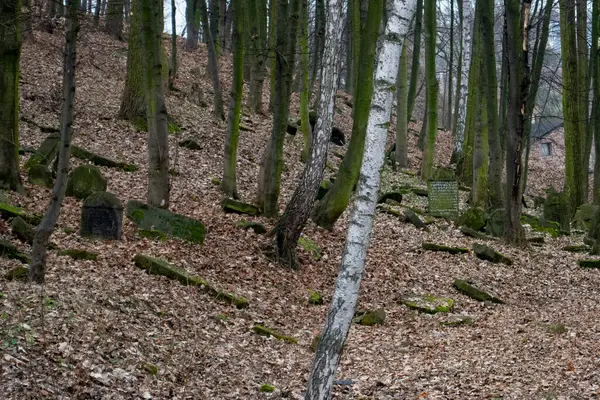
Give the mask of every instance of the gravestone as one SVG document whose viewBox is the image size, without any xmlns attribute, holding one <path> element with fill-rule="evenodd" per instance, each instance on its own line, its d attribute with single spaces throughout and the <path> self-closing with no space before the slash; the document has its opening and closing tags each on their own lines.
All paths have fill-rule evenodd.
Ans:
<svg viewBox="0 0 600 400">
<path fill-rule="evenodd" d="M 80 234 L 84 237 L 95 237 L 112 240 L 120 240 L 122 232 L 123 207 L 121 202 L 114 194 L 106 192 L 96 192 L 86 198 L 83 203 L 81 219 L 81 229 Z"/>
<path fill-rule="evenodd" d="M 456 219 L 459 213 L 458 182 L 454 180 L 432 180 L 428 182 L 428 210 L 429 214 L 435 217 L 440 217 L 452 219 Z"/>
</svg>

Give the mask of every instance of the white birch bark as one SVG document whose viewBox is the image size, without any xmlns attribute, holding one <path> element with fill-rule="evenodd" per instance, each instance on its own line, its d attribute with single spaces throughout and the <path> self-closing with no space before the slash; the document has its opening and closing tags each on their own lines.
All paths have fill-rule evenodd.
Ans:
<svg viewBox="0 0 600 400">
<path fill-rule="evenodd" d="M 335 373 L 339 363 L 341 350 L 347 336 L 356 307 L 369 243 L 380 182 L 380 171 L 383 165 L 385 146 L 395 91 L 396 80 L 403 37 L 407 29 L 414 10 L 415 0 L 396 0 L 386 2 L 386 26 L 378 41 L 377 63 L 374 80 L 374 87 L 365 143 L 365 151 L 362 162 L 355 201 L 349 222 L 346 244 L 335 289 L 323 332 L 318 346 L 305 397 L 306 400 L 326 400 L 330 398 Z"/>
<path fill-rule="evenodd" d="M 472 38 L 472 34 L 474 27 L 474 11 L 470 0 L 462 0 L 463 13 L 462 40 L 463 40 L 462 47 L 463 56 L 462 61 L 462 74 L 461 85 L 459 94 L 459 98 L 454 100 L 459 102 L 457 122 L 456 126 L 455 153 L 461 154 L 464 138 L 464 136 L 468 90 L 469 73 L 471 62 Z"/>
</svg>

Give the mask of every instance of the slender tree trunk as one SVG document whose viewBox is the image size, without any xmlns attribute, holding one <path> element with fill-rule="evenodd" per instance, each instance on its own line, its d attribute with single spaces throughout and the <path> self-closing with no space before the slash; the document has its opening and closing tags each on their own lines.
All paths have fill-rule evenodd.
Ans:
<svg viewBox="0 0 600 400">
<path fill-rule="evenodd" d="M 131 0 L 125 0 L 124 3 L 124 13 L 125 11 L 124 18 L 125 22 L 128 23 L 130 22 L 131 10 Z"/>
<path fill-rule="evenodd" d="M 315 82 L 318 74 L 321 69 L 321 56 L 324 50 L 325 36 L 325 0 L 315 0 L 315 51 L 312 62 L 309 81 L 309 99 L 313 91 Z"/>
<path fill-rule="evenodd" d="M 506 192 L 504 236 L 507 242 L 518 245 L 523 244 L 525 240 L 525 236 L 521 223 L 521 167 L 523 138 L 525 121 L 528 117 L 525 113 L 529 86 L 528 39 L 529 23 L 531 8 L 531 0 L 524 0 L 520 11 L 520 0 L 505 0 L 506 12 L 507 44 L 509 83 L 509 102 L 507 112 L 508 131 L 506 169 L 506 175 L 507 187 Z"/>
<path fill-rule="evenodd" d="M 309 377 L 305 396 L 305 400 L 329 400 L 336 371 L 339 364 L 342 347 L 345 343 L 356 308 L 360 286 L 372 229 L 380 182 L 380 171 L 383 164 L 387 131 L 390 119 L 401 48 L 401 38 L 405 35 L 407 27 L 402 22 L 409 20 L 414 5 L 413 1 L 394 0 L 387 2 L 387 20 L 385 29 L 386 35 L 382 35 L 378 45 L 378 63 L 367 131 L 366 155 L 363 159 L 355 204 L 349 222 L 347 238 L 337 282 L 323 331 L 318 344 L 312 369 Z"/>
<path fill-rule="evenodd" d="M 223 50 L 228 52 L 232 52 L 232 25 L 234 12 L 233 7 L 234 2 L 230 0 L 227 10 L 225 18 L 226 18 L 223 33 Z"/>
<path fill-rule="evenodd" d="M 450 0 L 450 44 L 448 68 L 448 78 L 446 95 L 447 97 L 447 105 L 446 124 L 445 122 L 446 129 L 452 129 L 452 100 L 453 78 L 453 74 L 454 40 L 454 0 Z"/>
<path fill-rule="evenodd" d="M 186 30 L 187 34 L 186 41 L 186 50 L 191 51 L 197 49 L 198 45 L 199 38 L 200 16 L 199 4 L 199 0 L 186 0 Z M 134 16 L 135 19 L 135 13 Z"/>
<path fill-rule="evenodd" d="M 97 0 L 96 3 L 94 15 L 94 22 L 97 27 L 99 24 L 99 20 L 101 13 L 102 4 L 102 0 Z"/>
<path fill-rule="evenodd" d="M 398 90 L 396 100 L 396 132 L 395 163 L 401 168 L 408 168 L 408 149 L 407 126 L 408 121 L 407 108 L 407 94 L 408 90 L 407 83 L 407 49 L 406 40 L 404 40 L 400 57 L 397 84 Z"/>
<path fill-rule="evenodd" d="M 309 27 L 308 22 L 308 0 L 302 0 L 301 9 L 300 30 L 300 63 L 299 67 L 300 75 L 300 106 L 301 128 L 303 136 L 303 149 L 301 155 L 301 162 L 307 162 L 311 151 L 311 145 L 312 135 L 309 117 L 309 60 L 308 31 Z"/>
<path fill-rule="evenodd" d="M 578 64 L 578 77 L 579 89 L 580 113 L 579 122 L 581 135 L 583 136 L 583 170 L 585 174 L 584 187 L 584 201 L 587 201 L 589 192 L 588 183 L 588 173 L 591 149 L 593 138 L 589 122 L 589 94 L 588 65 L 587 16 L 587 0 L 576 0 L 577 6 L 577 42 Z"/>
<path fill-rule="evenodd" d="M 592 122 L 594 126 L 593 130 L 594 134 L 595 160 L 594 168 L 593 191 L 593 200 L 594 204 L 600 204 L 600 116 L 597 115 L 600 104 L 600 64 L 598 42 L 592 39 L 591 57 L 593 61 L 591 71 L 593 79 L 593 92 L 594 102 L 596 112 L 592 114 L 593 118 Z M 600 0 L 593 0 L 592 5 L 592 38 L 597 38 L 600 33 Z"/>
<path fill-rule="evenodd" d="M 500 93 L 499 102 L 500 100 L 499 111 L 499 135 L 502 155 L 505 159 L 506 152 L 507 130 L 507 119 L 508 89 L 508 63 L 506 53 L 506 37 L 505 33 L 506 31 L 505 27 L 506 19 L 503 17 L 503 34 L 502 32 L 501 64 Z"/>
<path fill-rule="evenodd" d="M 171 0 L 171 31 L 172 29 L 171 38 L 171 58 L 169 72 L 169 90 L 174 90 L 174 84 L 177 74 L 178 65 L 177 54 L 177 40 L 176 27 L 177 29 L 176 20 L 176 0 Z"/>
<path fill-rule="evenodd" d="M 454 108 L 451 128 L 452 132 L 453 144 L 458 140 L 456 129 L 459 111 L 460 93 L 462 83 L 463 57 L 463 30 L 464 18 L 463 14 L 462 1 L 458 0 L 457 2 L 459 17 L 459 41 L 458 39 L 459 46 L 459 50 L 456 79 L 456 91 L 454 97 Z M 458 159 L 458 155 L 456 151 L 456 144 L 453 147 L 453 152 L 451 158 L 451 164 L 457 163 Z"/>
<path fill-rule="evenodd" d="M 220 57 L 220 33 L 219 29 L 220 19 L 220 8 L 219 4 L 220 0 L 209 0 L 209 12 L 210 16 L 209 21 L 209 25 L 204 26 L 209 26 L 208 30 L 210 30 L 210 37 L 212 40 L 216 55 L 217 61 Z"/>
<path fill-rule="evenodd" d="M 421 170 L 421 179 L 428 181 L 431 177 L 435 154 L 435 147 L 437 128 L 437 104 L 438 84 L 436 76 L 436 6 L 434 1 L 426 1 L 424 7 L 425 31 L 426 31 L 425 58 L 427 93 L 427 117 L 428 131 L 425 145 Z"/>
<path fill-rule="evenodd" d="M 169 162 L 167 115 L 163 91 L 162 40 L 162 11 L 163 3 L 159 0 L 141 0 L 141 19 L 143 55 L 142 60 L 144 80 L 146 84 L 146 110 L 148 130 L 148 156 L 149 162 L 147 203 L 156 207 L 169 208 L 170 187 L 168 170 Z"/>
<path fill-rule="evenodd" d="M 407 113 L 408 119 L 411 120 L 417 93 L 417 85 L 419 76 L 419 72 L 422 28 L 423 10 L 423 0 L 417 0 L 416 4 L 415 19 L 415 27 L 413 41 L 413 47 L 411 68 L 409 90 L 408 88 Z"/>
<path fill-rule="evenodd" d="M 108 34 L 114 37 L 119 40 L 123 40 L 123 14 L 124 0 L 108 0 L 106 23 L 106 30 Z"/>
<path fill-rule="evenodd" d="M 580 86 L 578 80 L 578 60 L 574 0 L 560 0 L 560 15 L 561 49 L 563 64 L 563 108 L 564 114 L 566 181 L 566 186 L 572 211 L 585 202 L 585 192 L 587 173 L 584 169 L 583 155 L 584 151 L 584 139 L 580 124 L 581 112 L 581 100 L 579 94 Z"/>
<path fill-rule="evenodd" d="M 353 99 L 356 99 L 356 91 L 358 75 L 358 70 L 360 63 L 360 44 L 362 28 L 361 27 L 360 4 L 360 0 L 348 0 L 348 12 L 349 30 L 348 34 L 350 45 L 348 50 L 350 57 L 350 62 L 348 66 L 349 70 L 352 71 L 351 75 L 348 77 L 352 80 L 349 81 L 351 89 L 350 92 L 353 96 Z"/>
<path fill-rule="evenodd" d="M 299 21 L 299 8 L 300 0 L 292 0 L 289 6 L 290 10 L 289 14 L 287 0 L 279 0 L 278 7 L 278 17 L 288 24 L 278 24 L 277 29 L 276 55 L 277 59 L 273 124 L 271 136 L 263 157 L 259 174 L 259 183 L 257 201 L 259 207 L 267 217 L 277 217 L 279 210 L 278 203 L 283 162 L 282 157 L 284 137 L 288 120 L 293 69 L 295 64 L 295 59 L 297 32 Z"/>
<path fill-rule="evenodd" d="M 65 46 L 63 58 L 63 98 L 61 114 L 61 141 L 58 159 L 57 178 L 53 188 L 50 203 L 40 224 L 36 227 L 33 241 L 31 262 L 29 268 L 29 281 L 40 284 L 45 283 L 46 248 L 60 213 L 62 202 L 65 196 L 69 166 L 71 138 L 72 132 L 75 89 L 76 43 L 78 28 L 78 22 L 77 13 L 79 4 L 77 0 L 68 0 L 68 29 L 66 33 Z"/>
<path fill-rule="evenodd" d="M 322 227 L 331 230 L 334 224 L 346 208 L 350 199 L 353 188 L 357 181 L 363 156 L 367 125 L 373 88 L 373 73 L 375 65 L 375 55 L 377 39 L 379 34 L 384 7 L 383 0 L 371 0 L 369 4 L 368 19 L 361 38 L 361 50 L 359 74 L 354 102 L 352 135 L 348 149 L 340 166 L 335 180 L 331 188 L 317 206 L 312 217 L 315 223 Z"/>
<path fill-rule="evenodd" d="M 277 28 L 278 0 L 269 0 L 269 48 L 270 70 L 270 88 L 269 111 L 273 111 L 276 94 L 275 95 L 277 60 L 277 56 L 275 51 L 276 45 Z"/>
<path fill-rule="evenodd" d="M 244 15 L 246 8 L 244 4 L 244 0 L 234 0 L 235 4 L 234 28 L 233 33 L 233 81 L 228 116 L 227 135 L 225 143 L 224 168 L 224 172 L 221 187 L 224 193 L 229 197 L 238 198 L 236 179 L 236 171 L 237 153 L 239 133 L 239 126 L 241 117 L 243 86 L 243 77 L 245 37 L 244 26 Z"/>
<path fill-rule="evenodd" d="M 19 131 L 18 127 L 19 121 L 19 81 L 21 46 L 21 23 L 20 19 L 21 5 L 21 0 L 7 0 L 0 4 L 0 141 L 0 189 L 8 189 L 22 192 L 23 188 L 19 172 Z"/>
<path fill-rule="evenodd" d="M 249 94 L 249 105 L 251 110 L 259 114 L 263 114 L 262 103 L 263 87 L 265 72 L 265 54 L 266 29 L 263 29 L 263 22 L 266 23 L 266 9 L 264 0 L 253 0 L 248 3 L 248 13 L 250 21 L 251 55 L 251 78 Z"/>
<path fill-rule="evenodd" d="M 213 112 L 216 118 L 220 119 L 224 119 L 224 113 L 222 93 L 219 68 L 218 55 L 214 40 L 209 25 L 206 4 L 206 0 L 199 0 L 199 13 L 201 18 L 203 31 L 207 38 L 208 58 L 208 71 L 212 78 L 214 95 L 213 108 Z"/>
<path fill-rule="evenodd" d="M 317 112 L 318 117 L 315 127 L 314 142 L 310 149 L 311 153 L 303 171 L 300 182 L 295 191 L 275 229 L 276 239 L 275 243 L 278 260 L 282 265 L 296 269 L 298 264 L 296 249 L 301 232 L 309 218 L 322 179 L 325 166 L 330 138 L 338 76 L 338 67 L 341 51 L 341 39 L 339 33 L 343 27 L 343 0 L 330 0 L 327 12 L 326 32 L 321 75 L 321 94 Z M 304 0 L 306 7 L 308 2 Z"/>
</svg>

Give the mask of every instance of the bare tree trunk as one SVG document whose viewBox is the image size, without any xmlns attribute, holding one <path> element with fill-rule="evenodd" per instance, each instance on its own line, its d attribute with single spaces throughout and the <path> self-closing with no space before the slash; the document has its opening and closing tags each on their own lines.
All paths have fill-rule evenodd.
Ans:
<svg viewBox="0 0 600 400">
<path fill-rule="evenodd" d="M 123 14 L 124 0 L 108 0 L 108 5 L 106 23 L 106 31 L 112 36 L 119 40 L 123 40 Z"/>
<path fill-rule="evenodd" d="M 202 22 L 203 33 L 206 35 L 208 52 L 208 71 L 211 76 L 213 82 L 214 100 L 213 102 L 214 106 L 214 115 L 219 119 L 224 119 L 224 110 L 221 85 L 220 82 L 220 77 L 218 55 L 214 40 L 213 39 L 209 24 L 206 5 L 206 0 L 199 0 L 200 14 Z"/>
<path fill-rule="evenodd" d="M 339 363 L 342 347 L 346 340 L 352 319 L 355 313 L 373 222 L 380 182 L 380 171 L 383 164 L 387 131 L 391 113 L 401 48 L 403 24 L 410 19 L 410 14 L 414 8 L 414 1 L 406 0 L 387 1 L 387 18 L 385 30 L 386 34 L 381 36 L 378 46 L 378 62 L 367 132 L 366 151 L 362 163 L 356 199 L 349 222 L 347 238 L 339 274 L 324 329 L 318 344 L 312 369 L 308 381 L 305 400 L 329 400 L 336 371 Z"/>
<path fill-rule="evenodd" d="M 410 82 L 408 92 L 407 116 L 409 121 L 411 119 L 417 94 L 417 82 L 419 77 L 420 63 L 421 40 L 422 32 L 423 6 L 423 0 L 417 0 L 415 15 L 415 27 L 413 41 L 412 61 L 411 66 Z"/>
<path fill-rule="evenodd" d="M 199 12 L 199 0 L 186 0 L 186 29 L 187 33 L 186 42 L 186 50 L 191 51 L 195 50 L 198 46 L 200 21 L 198 17 Z"/>
<path fill-rule="evenodd" d="M 343 27 L 343 0 L 330 0 L 326 22 L 326 31 L 323 57 L 321 63 L 322 67 L 320 80 L 321 84 L 321 94 L 317 112 L 318 118 L 314 129 L 313 140 L 310 150 L 310 155 L 303 171 L 300 181 L 275 229 L 276 239 L 275 244 L 278 261 L 285 266 L 296 269 L 298 264 L 296 249 L 300 235 L 310 216 L 323 176 L 331 133 L 331 129 L 334 112 L 335 97 L 338 75 L 338 65 L 340 60 L 341 40 L 339 33 Z"/>
<path fill-rule="evenodd" d="M 169 72 L 169 90 L 174 90 L 174 83 L 176 78 L 178 66 L 177 53 L 177 45 L 176 22 L 176 0 L 171 0 L 171 40 L 171 58 Z"/>
<path fill-rule="evenodd" d="M 60 213 L 62 202 L 65 196 L 69 166 L 70 151 L 72 131 L 75 90 L 76 43 L 78 28 L 78 22 L 77 13 L 79 4 L 77 0 L 68 0 L 68 28 L 65 43 L 63 73 L 63 101 L 61 115 L 61 144 L 58 159 L 57 178 L 53 188 L 51 201 L 42 221 L 35 229 L 32 251 L 32 258 L 29 270 L 29 281 L 41 284 L 45 283 L 46 250 L 49 239 L 54 229 Z"/>
<path fill-rule="evenodd" d="M 394 164 L 395 166 L 396 164 L 401 168 L 408 168 L 408 149 L 407 126 L 408 121 L 407 108 L 407 57 L 406 40 L 403 41 L 397 81 L 398 81 L 398 88 L 396 102 L 397 106 L 396 119 L 396 140 Z"/>
</svg>

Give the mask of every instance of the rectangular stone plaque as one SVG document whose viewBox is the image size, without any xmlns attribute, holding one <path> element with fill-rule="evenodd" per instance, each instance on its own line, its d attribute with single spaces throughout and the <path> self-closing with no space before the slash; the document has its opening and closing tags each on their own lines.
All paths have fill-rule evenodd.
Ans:
<svg viewBox="0 0 600 400">
<path fill-rule="evenodd" d="M 458 181 L 443 181 L 428 181 L 428 211 L 431 216 L 453 219 L 458 218 L 459 209 L 458 186 Z"/>
</svg>

